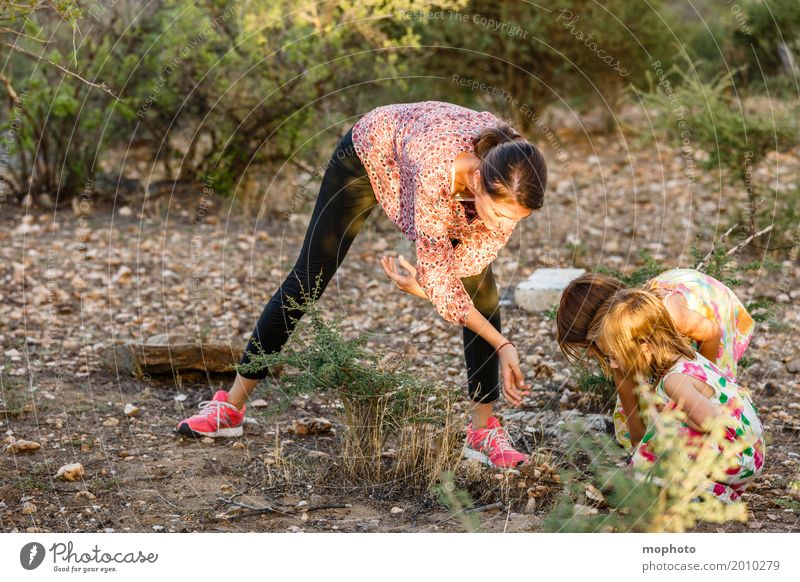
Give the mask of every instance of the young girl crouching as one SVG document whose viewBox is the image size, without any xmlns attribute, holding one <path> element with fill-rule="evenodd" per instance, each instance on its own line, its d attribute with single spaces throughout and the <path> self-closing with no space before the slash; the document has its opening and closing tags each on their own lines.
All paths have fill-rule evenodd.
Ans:
<svg viewBox="0 0 800 582">
<path fill-rule="evenodd" d="M 745 307 L 733 291 L 721 282 L 706 274 L 693 269 L 670 269 L 647 281 L 642 288 L 656 295 L 662 302 L 679 333 L 696 342 L 699 353 L 712 362 L 733 382 L 737 382 L 737 365 L 752 337 L 754 322 Z M 615 292 L 626 287 L 620 280 L 600 273 L 588 273 L 572 281 L 563 292 L 557 316 L 558 343 L 568 360 L 577 361 L 587 347 L 588 329 L 598 310 Z M 634 419 L 628 419 L 629 412 L 636 404 L 632 379 L 623 380 L 618 370 L 613 370 L 618 395 L 613 418 L 616 439 L 625 448 L 631 450 L 644 437 L 644 427 Z"/>
<path fill-rule="evenodd" d="M 725 468 L 725 478 L 712 483 L 709 490 L 721 500 L 727 502 L 738 500 L 744 488 L 758 476 L 763 468 L 765 446 L 762 425 L 748 393 L 704 356 L 693 350 L 687 337 L 680 334 L 661 300 L 653 293 L 636 289 L 624 289 L 614 293 L 600 308 L 590 326 L 588 336 L 589 350 L 599 361 L 605 373 L 610 377 L 616 373 L 626 378 L 642 378 L 651 385 L 664 407 L 678 408 L 687 416 L 679 431 L 687 436 L 690 443 L 703 444 L 709 437 L 708 433 L 711 421 L 720 416 L 726 417 L 726 440 L 739 446 L 735 466 Z M 654 463 L 656 458 L 651 449 L 651 443 L 658 438 L 654 426 L 646 427 L 645 436 L 633 451 L 632 465 L 639 467 Z M 642 422 L 638 406 L 632 413 Z"/>
</svg>

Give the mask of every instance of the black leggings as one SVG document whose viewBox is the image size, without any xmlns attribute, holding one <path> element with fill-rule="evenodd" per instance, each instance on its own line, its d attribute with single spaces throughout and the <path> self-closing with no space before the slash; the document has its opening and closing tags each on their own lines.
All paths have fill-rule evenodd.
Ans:
<svg viewBox="0 0 800 582">
<path fill-rule="evenodd" d="M 267 353 L 278 353 L 294 330 L 296 323 L 303 315 L 298 309 L 289 309 L 287 297 L 292 297 L 302 305 L 301 288 L 308 296 L 313 292 L 317 276 L 322 272 L 317 300 L 344 258 L 367 217 L 378 203 L 364 167 L 353 147 L 351 129 L 339 142 L 326 167 L 318 197 L 300 253 L 295 265 L 278 290 L 263 309 L 239 364 L 248 364 L 251 357 L 257 353 L 256 342 Z M 499 399 L 498 358 L 490 344 L 470 329 L 463 327 L 464 352 L 467 367 L 469 396 L 474 401 L 488 403 Z M 461 279 L 475 306 L 497 330 L 502 331 L 498 292 L 490 264 L 481 273 Z M 269 374 L 266 368 L 257 372 L 241 373 L 242 378 L 263 379 Z M 460 241 L 451 239 L 456 246 Z"/>
</svg>

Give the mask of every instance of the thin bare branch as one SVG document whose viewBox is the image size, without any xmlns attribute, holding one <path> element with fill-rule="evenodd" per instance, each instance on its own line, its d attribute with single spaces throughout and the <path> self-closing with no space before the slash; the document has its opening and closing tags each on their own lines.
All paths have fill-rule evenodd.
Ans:
<svg viewBox="0 0 800 582">
<path fill-rule="evenodd" d="M 122 101 L 122 99 L 115 94 L 106 86 L 105 82 L 99 84 L 95 83 L 68 69 L 48 59 L 13 44 L 5 42 L 0 42 L 0 44 L 9 48 L 14 51 L 29 57 L 41 60 L 69 75 L 76 78 L 85 84 L 92 87 L 100 89 L 118 101 Z"/>
</svg>

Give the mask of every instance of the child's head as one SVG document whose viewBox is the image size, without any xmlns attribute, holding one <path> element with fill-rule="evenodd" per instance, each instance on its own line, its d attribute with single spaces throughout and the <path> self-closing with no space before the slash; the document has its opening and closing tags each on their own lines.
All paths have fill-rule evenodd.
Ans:
<svg viewBox="0 0 800 582">
<path fill-rule="evenodd" d="M 588 340 L 605 373 L 611 376 L 611 368 L 619 367 L 623 373 L 632 377 L 639 375 L 643 377 L 660 377 L 671 367 L 678 356 L 682 355 L 690 359 L 694 358 L 694 352 L 687 338 L 679 332 L 661 300 L 651 292 L 638 289 L 621 289 L 598 309 L 596 316 L 589 329 Z"/>
<path fill-rule="evenodd" d="M 568 360 L 573 361 L 580 359 L 581 351 L 589 346 L 587 337 L 591 323 L 600 307 L 616 292 L 626 287 L 624 283 L 615 278 L 599 273 L 587 273 L 573 280 L 562 293 L 556 319 L 559 346 Z"/>
</svg>

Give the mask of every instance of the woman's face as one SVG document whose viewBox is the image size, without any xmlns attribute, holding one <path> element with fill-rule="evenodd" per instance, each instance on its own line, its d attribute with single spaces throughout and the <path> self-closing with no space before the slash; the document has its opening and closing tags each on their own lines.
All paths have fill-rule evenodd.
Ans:
<svg viewBox="0 0 800 582">
<path fill-rule="evenodd" d="M 474 175 L 475 195 L 475 204 L 476 210 L 482 222 L 491 230 L 499 230 L 504 231 L 510 228 L 518 221 L 529 216 L 532 212 L 532 210 L 523 206 L 512 200 L 495 201 L 483 188 L 480 176 L 480 171 L 476 170 Z"/>
</svg>

